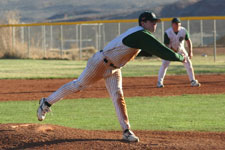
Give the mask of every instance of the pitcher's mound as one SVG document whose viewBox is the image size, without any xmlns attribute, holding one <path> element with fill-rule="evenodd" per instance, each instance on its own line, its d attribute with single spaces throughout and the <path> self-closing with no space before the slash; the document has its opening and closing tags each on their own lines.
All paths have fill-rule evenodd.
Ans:
<svg viewBox="0 0 225 150">
<path fill-rule="evenodd" d="M 29 150 L 38 149 L 47 149 L 58 150 L 67 149 L 65 150 L 74 149 L 84 149 L 82 150 L 93 149 L 97 150 L 106 149 L 128 150 L 133 149 L 137 150 L 150 149 L 163 149 L 172 150 L 176 149 L 197 150 L 204 149 L 202 150 L 217 149 L 225 149 L 225 132 L 193 132 L 151 131 L 134 131 L 136 135 L 140 138 L 140 143 L 127 143 L 121 140 L 122 136 L 121 131 L 104 131 L 82 130 L 71 128 L 54 125 L 42 124 L 0 124 L 0 149 L 4 149 L 8 150 L 13 149 L 25 149 Z"/>
</svg>

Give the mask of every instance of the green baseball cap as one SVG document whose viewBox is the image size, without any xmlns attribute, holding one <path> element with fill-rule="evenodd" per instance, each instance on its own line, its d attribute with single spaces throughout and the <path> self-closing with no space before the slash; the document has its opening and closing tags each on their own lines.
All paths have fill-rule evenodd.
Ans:
<svg viewBox="0 0 225 150">
<path fill-rule="evenodd" d="M 141 21 L 147 21 L 147 20 L 159 22 L 162 21 L 157 17 L 156 16 L 153 12 L 147 11 L 143 12 L 141 15 L 140 13 L 139 20 L 139 25 Z"/>
<path fill-rule="evenodd" d="M 174 23 L 181 23 L 181 20 L 178 18 L 173 18 L 171 22 Z"/>
</svg>

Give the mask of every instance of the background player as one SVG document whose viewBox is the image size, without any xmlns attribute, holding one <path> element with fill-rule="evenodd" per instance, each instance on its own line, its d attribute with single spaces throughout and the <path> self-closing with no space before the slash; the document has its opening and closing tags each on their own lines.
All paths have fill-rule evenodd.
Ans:
<svg viewBox="0 0 225 150">
<path fill-rule="evenodd" d="M 186 58 L 186 60 L 188 60 L 183 63 L 185 67 L 191 83 L 191 86 L 198 87 L 200 86 L 200 83 L 195 79 L 194 70 L 192 64 L 191 59 L 193 55 L 192 48 L 192 42 L 187 31 L 184 27 L 181 26 L 181 22 L 179 18 L 173 18 L 171 24 L 172 22 L 172 27 L 166 30 L 164 37 L 164 43 L 167 47 L 171 48 L 174 52 L 181 54 L 183 54 Z M 157 87 L 160 88 L 164 87 L 163 81 L 167 71 L 170 61 L 166 60 L 162 60 L 162 64 L 159 71 L 158 76 L 158 78 Z M 188 54 L 187 51 L 185 49 L 185 42 L 183 41 L 186 41 L 188 48 Z"/>
<path fill-rule="evenodd" d="M 128 117 L 126 105 L 122 88 L 122 80 L 121 69 L 124 65 L 135 57 L 139 53 L 141 49 L 146 52 L 164 59 L 172 61 L 185 61 L 184 57 L 180 54 L 174 52 L 155 39 L 152 33 L 156 31 L 157 23 L 161 21 L 154 13 L 150 12 L 143 12 L 139 17 L 139 26 L 134 27 L 129 29 L 125 32 L 110 42 L 104 49 L 97 52 L 88 60 L 86 68 L 84 70 L 77 80 L 74 80 L 64 85 L 55 92 L 51 94 L 48 98 L 42 98 L 39 103 L 40 103 L 37 112 L 37 116 L 39 121 L 45 120 L 46 113 L 50 111 L 50 106 L 60 100 L 67 95 L 73 93 L 78 92 L 84 89 L 90 85 L 101 79 L 105 80 L 106 87 L 112 99 L 117 115 L 118 119 L 123 130 L 123 139 L 130 142 L 138 142 L 139 138 L 130 130 L 130 125 Z"/>
</svg>

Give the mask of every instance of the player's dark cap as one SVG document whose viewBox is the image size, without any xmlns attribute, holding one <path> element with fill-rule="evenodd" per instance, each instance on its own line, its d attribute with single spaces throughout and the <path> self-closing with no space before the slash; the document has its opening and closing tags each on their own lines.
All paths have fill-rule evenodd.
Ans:
<svg viewBox="0 0 225 150">
<path fill-rule="evenodd" d="M 161 20 L 157 17 L 156 16 L 153 12 L 147 11 L 143 12 L 141 15 L 140 13 L 139 20 L 139 24 L 140 26 L 142 21 L 148 21 L 146 20 L 160 22 Z"/>
<path fill-rule="evenodd" d="M 181 23 L 181 20 L 178 18 L 173 18 L 171 22 L 174 23 Z"/>
</svg>

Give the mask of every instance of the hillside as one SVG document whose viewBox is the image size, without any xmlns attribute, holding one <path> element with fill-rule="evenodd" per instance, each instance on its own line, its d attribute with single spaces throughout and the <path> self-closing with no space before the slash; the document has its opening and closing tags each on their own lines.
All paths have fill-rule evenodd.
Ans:
<svg viewBox="0 0 225 150">
<path fill-rule="evenodd" d="M 225 0 L 190 0 L 186 1 L 179 1 L 173 4 L 170 4 L 161 9 L 160 15 L 163 17 L 180 16 L 224 16 L 225 14 Z"/>
<path fill-rule="evenodd" d="M 16 12 L 19 17 L 21 22 L 29 23 L 32 22 L 46 22 L 69 21 L 99 20 L 120 19 L 133 19 L 138 17 L 140 13 L 145 10 L 149 10 L 154 11 L 157 15 L 161 17 L 190 16 L 225 16 L 225 0 L 160 0 L 156 1 L 152 0 L 123 0 L 123 3 L 119 0 L 87 0 L 83 1 L 77 0 L 68 0 L 65 2 L 61 0 L 46 0 L 32 1 L 32 3 L 28 0 L 12 0 L 8 1 L 0 1 L 0 13 L 2 14 L 0 18 L 0 23 L 4 23 L 3 19 L 6 15 L 8 11 Z"/>
<path fill-rule="evenodd" d="M 131 9 L 118 9 L 117 11 L 102 12 L 98 9 L 94 10 L 92 8 L 92 13 L 91 10 L 81 11 L 80 14 L 75 11 L 68 11 L 63 14 L 58 14 L 48 18 L 48 20 L 65 21 L 71 21 L 92 20 L 100 20 L 121 19 L 133 19 L 138 17 L 140 13 L 144 10 L 150 10 L 155 12 L 158 16 L 163 17 L 172 17 L 193 16 L 225 16 L 225 0 L 213 0 L 215 1 L 209 0 L 179 0 L 172 3 L 163 3 L 156 5 L 148 5 L 140 7 L 135 7 Z"/>
<path fill-rule="evenodd" d="M 93 19 L 106 16 L 110 16 L 114 14 L 118 15 L 124 13 L 129 13 L 138 10 L 142 10 L 147 9 L 151 7 L 155 7 L 164 4 L 169 4 L 179 0 L 156 0 L 158 1 L 150 0 L 122 0 L 122 4 L 120 0 L 87 0 L 83 1 L 79 0 L 69 0 L 65 1 L 61 0 L 40 0 L 36 1 L 24 0 L 5 0 L 0 2 L 0 13 L 2 14 L 0 17 L 1 20 L 8 11 L 16 11 L 20 17 L 22 22 L 43 22 L 48 20 L 59 19 L 66 19 L 73 18 L 71 19 L 79 18 Z"/>
</svg>

